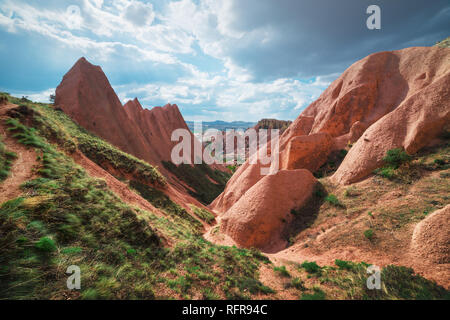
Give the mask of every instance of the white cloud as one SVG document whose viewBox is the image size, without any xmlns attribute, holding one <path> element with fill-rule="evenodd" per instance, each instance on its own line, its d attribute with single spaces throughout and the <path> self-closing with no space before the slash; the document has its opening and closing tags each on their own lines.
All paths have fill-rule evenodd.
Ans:
<svg viewBox="0 0 450 320">
<path fill-rule="evenodd" d="M 295 119 L 305 107 L 317 98 L 327 86 L 324 81 L 317 81 L 303 82 L 296 79 L 283 78 L 268 82 L 260 83 L 244 82 L 236 80 L 230 80 L 226 75 L 220 76 L 203 73 L 199 78 L 180 78 L 172 84 L 156 83 L 141 85 L 133 84 L 115 87 L 124 102 L 137 96 L 145 107 L 154 107 L 156 101 L 162 101 L 170 103 L 175 103 L 182 107 L 187 105 L 191 114 L 202 113 L 202 115 L 187 115 L 186 118 L 190 120 L 209 120 L 213 117 L 224 120 L 234 120 L 238 119 L 256 121 L 264 117 L 273 117 L 283 119 Z"/>
<path fill-rule="evenodd" d="M 80 17 L 70 10 L 37 8 L 29 4 L 17 1 L 6 1 L 0 5 L 0 26 L 6 28 L 8 32 L 16 32 L 22 30 L 29 32 L 34 32 L 53 39 L 69 47 L 79 49 L 84 53 L 88 52 L 102 60 L 106 60 L 111 54 L 124 52 L 135 60 L 147 60 L 159 63 L 172 64 L 180 64 L 180 61 L 171 53 L 187 53 L 192 52 L 191 45 L 194 40 L 181 30 L 175 30 L 167 26 L 150 26 L 155 16 L 152 5 L 132 0 L 111 1 L 107 7 L 102 1 L 90 0 L 83 0 L 80 4 Z M 127 40 L 114 40 L 123 37 Z"/>
<path fill-rule="evenodd" d="M 118 61 L 131 61 L 144 65 L 149 62 L 173 66 L 177 76 L 168 83 L 156 81 L 146 84 L 132 82 L 115 87 L 122 102 L 137 96 L 143 104 L 149 107 L 162 102 L 178 103 L 181 108 L 188 107 L 188 119 L 207 119 L 213 116 L 219 119 L 230 120 L 238 119 L 255 121 L 263 117 L 275 117 L 292 120 L 336 78 L 337 74 L 317 77 L 308 82 L 293 78 L 275 76 L 263 82 L 257 82 L 251 67 L 237 61 L 232 53 L 237 50 L 246 51 L 250 54 L 262 48 L 254 45 L 270 47 L 279 35 L 277 30 L 264 24 L 243 28 L 235 9 L 236 1 L 199 0 L 196 4 L 193 0 L 171 1 L 157 12 L 152 4 L 134 0 L 73 0 L 81 8 L 80 27 L 75 29 L 67 28 L 67 22 L 70 16 L 63 8 L 43 9 L 21 1 L 6 0 L 0 4 L 0 27 L 12 32 L 24 31 L 39 34 L 54 40 L 59 44 L 87 53 L 100 62 L 119 57 Z M 196 54 L 214 57 L 218 66 L 215 71 L 205 72 L 201 63 L 191 62 Z M 46 92 L 29 97 L 36 100 L 50 94 Z M 284 59 L 275 55 L 268 62 Z"/>
<path fill-rule="evenodd" d="M 129 4 L 125 10 L 124 17 L 135 26 L 141 27 L 150 25 L 153 22 L 155 15 L 153 11 L 153 6 L 149 3 L 145 4 L 141 2 L 137 1 L 133 1 L 133 2 Z"/>
<path fill-rule="evenodd" d="M 19 97 L 26 97 L 30 100 L 36 102 L 49 103 L 50 101 L 50 95 L 54 95 L 55 93 L 56 88 L 52 88 L 39 92 L 17 92 L 11 93 L 12 96 Z"/>
</svg>

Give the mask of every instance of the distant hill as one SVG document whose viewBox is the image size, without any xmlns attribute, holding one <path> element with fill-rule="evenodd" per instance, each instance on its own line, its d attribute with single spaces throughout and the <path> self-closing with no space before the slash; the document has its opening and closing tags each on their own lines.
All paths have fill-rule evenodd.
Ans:
<svg viewBox="0 0 450 320">
<path fill-rule="evenodd" d="M 292 122 L 292 121 L 279 120 L 275 119 L 263 119 L 259 121 L 255 127 L 256 130 L 261 129 L 280 129 L 281 132 L 284 132 L 289 126 Z"/>
<path fill-rule="evenodd" d="M 208 129 L 215 129 L 223 131 L 228 129 L 232 129 L 236 130 L 240 129 L 245 130 L 251 127 L 253 127 L 257 124 L 255 122 L 235 121 L 229 122 L 218 120 L 214 121 L 206 122 L 202 122 L 203 129 L 204 131 Z M 186 123 L 191 131 L 193 132 L 194 130 L 194 121 L 186 121 Z"/>
<path fill-rule="evenodd" d="M 450 48 L 450 37 L 447 37 L 447 38 L 441 41 L 437 42 L 435 46 L 441 47 L 444 48 Z"/>
</svg>

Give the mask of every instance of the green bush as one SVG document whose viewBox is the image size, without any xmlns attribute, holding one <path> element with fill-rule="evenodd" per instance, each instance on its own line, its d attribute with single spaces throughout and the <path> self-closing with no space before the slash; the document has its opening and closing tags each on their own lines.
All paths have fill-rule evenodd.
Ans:
<svg viewBox="0 0 450 320">
<path fill-rule="evenodd" d="M 383 160 L 387 165 L 391 166 L 395 169 L 397 169 L 401 164 L 406 163 L 411 161 L 412 157 L 406 153 L 403 149 L 399 148 L 395 148 L 395 149 L 388 150 L 386 155 L 383 159 Z"/>
<path fill-rule="evenodd" d="M 290 284 L 290 286 L 295 288 L 299 290 L 303 290 L 305 289 L 304 282 L 299 278 L 297 277 L 293 279 L 292 280 Z"/>
<path fill-rule="evenodd" d="M 211 224 L 215 221 L 215 217 L 212 213 L 205 209 L 201 208 L 198 207 L 194 205 L 190 205 L 191 209 L 193 210 L 194 214 L 202 220 L 209 224 Z"/>
<path fill-rule="evenodd" d="M 395 176 L 395 171 L 393 168 L 389 167 L 384 167 L 375 170 L 375 173 L 385 178 L 389 179 L 393 179 Z"/>
<path fill-rule="evenodd" d="M 334 194 L 330 194 L 325 197 L 325 201 L 329 203 L 334 206 L 339 207 L 343 206 L 342 205 L 340 201 L 338 199 Z"/>
<path fill-rule="evenodd" d="M 44 252 L 52 252 L 56 250 L 56 248 L 57 248 L 55 243 L 51 238 L 47 237 L 42 237 L 35 245 L 36 248 Z"/>
<path fill-rule="evenodd" d="M 304 261 L 301 265 L 301 267 L 305 269 L 308 273 L 319 273 L 321 272 L 321 268 L 316 262 L 312 262 Z"/>
<path fill-rule="evenodd" d="M 282 266 L 278 267 L 274 267 L 273 270 L 281 275 L 281 276 L 286 277 L 290 277 L 290 273 L 287 270 L 285 266 Z"/>
<path fill-rule="evenodd" d="M 372 240 L 374 235 L 374 231 L 372 229 L 368 229 L 364 231 L 364 235 L 367 239 Z"/>
<path fill-rule="evenodd" d="M 301 296 L 300 300 L 325 300 L 326 296 L 324 291 L 319 288 L 314 288 L 312 294 L 305 293 Z"/>
<path fill-rule="evenodd" d="M 68 248 L 63 248 L 61 251 L 62 254 L 72 255 L 73 254 L 77 254 L 82 252 L 82 249 L 79 247 L 66 247 Z"/>
<path fill-rule="evenodd" d="M 340 269 L 347 270 L 351 270 L 353 267 L 353 263 L 351 262 L 337 259 L 336 258 L 335 263 L 339 268 Z"/>
</svg>

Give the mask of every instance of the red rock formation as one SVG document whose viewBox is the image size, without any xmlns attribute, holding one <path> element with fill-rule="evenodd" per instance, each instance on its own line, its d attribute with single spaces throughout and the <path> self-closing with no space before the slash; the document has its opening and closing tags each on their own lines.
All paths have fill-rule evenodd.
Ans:
<svg viewBox="0 0 450 320">
<path fill-rule="evenodd" d="M 229 180 L 223 193 L 213 201 L 210 205 L 210 207 L 219 212 L 225 212 L 235 203 L 241 198 L 243 194 L 261 179 L 264 177 L 260 172 L 261 166 L 259 163 L 255 164 L 251 164 L 247 160 L 233 175 L 230 180 Z"/>
<path fill-rule="evenodd" d="M 450 230 L 448 227 L 450 223 L 450 205 L 447 205 L 446 207 L 433 213 L 416 225 L 411 242 L 411 249 L 412 254 L 427 263 L 433 264 L 450 264 Z"/>
<path fill-rule="evenodd" d="M 450 49 L 435 48 L 412 48 L 394 52 L 399 59 L 399 71 L 409 88 L 404 94 L 400 103 L 395 109 L 371 125 L 352 148 L 332 178 L 333 182 L 346 184 L 353 183 L 366 177 L 383 164 L 382 159 L 388 150 L 395 148 L 403 148 L 408 154 L 414 154 L 422 148 L 432 143 L 437 136 L 443 132 L 445 126 L 450 123 Z"/>
<path fill-rule="evenodd" d="M 331 136 L 326 133 L 318 133 L 316 134 L 297 136 L 289 140 L 286 148 L 281 155 L 281 168 L 293 170 L 299 168 L 304 168 L 314 172 L 325 162 L 332 148 L 333 144 Z"/>
<path fill-rule="evenodd" d="M 135 156 L 157 167 L 168 180 L 171 185 L 164 190 L 173 200 L 190 210 L 187 204 L 192 203 L 201 206 L 199 202 L 189 195 L 190 188 L 182 183 L 167 170 L 163 166 L 162 162 L 171 160 L 172 147 L 179 142 L 171 142 L 172 132 L 176 129 L 186 129 L 191 137 L 192 161 L 194 157 L 194 144 L 198 144 L 201 150 L 200 142 L 194 138 L 193 134 L 189 130 L 177 106 L 169 104 L 163 107 L 156 107 L 150 110 L 143 108 L 137 99 L 128 102 L 123 106 L 100 67 L 92 65 L 84 58 L 80 58 L 65 76 L 56 90 L 55 104 L 85 129 L 99 136 L 122 150 Z"/>
<path fill-rule="evenodd" d="M 95 66 L 88 62 L 85 58 L 81 58 L 76 63 L 64 77 L 62 81 L 56 90 L 55 103 L 60 108 L 80 125 L 89 131 L 94 133 L 122 150 L 147 161 L 153 164 L 157 163 L 158 159 L 154 156 L 155 152 L 146 142 L 145 138 L 137 126 L 127 115 L 120 101 L 102 70 L 99 66 Z"/>
<path fill-rule="evenodd" d="M 282 233 L 294 218 L 294 216 L 291 212 L 292 208 L 296 210 L 303 207 L 312 194 L 317 181 L 308 170 L 301 169 L 299 170 L 282 170 L 273 175 L 266 175 L 255 184 L 222 216 L 221 222 L 221 231 L 227 234 L 239 245 L 245 247 L 253 247 L 260 248 L 266 251 L 274 251 L 282 249 L 286 244 L 286 240 L 282 238 Z"/>
<path fill-rule="evenodd" d="M 170 161 L 172 148 L 177 142 L 171 142 L 171 134 L 176 129 L 185 129 L 192 135 L 192 159 L 194 154 L 193 144 L 198 142 L 190 132 L 177 106 L 169 104 L 163 107 L 156 107 L 150 110 L 143 108 L 137 99 L 128 102 L 123 106 L 111 86 L 106 76 L 100 67 L 92 65 L 84 58 L 80 58 L 64 77 L 61 83 L 56 90 L 55 104 L 79 124 L 88 130 L 94 133 L 121 149 L 158 167 L 163 171 L 161 161 Z"/>
<path fill-rule="evenodd" d="M 307 108 L 291 125 L 280 138 L 280 149 L 281 169 L 287 169 L 284 174 L 289 176 L 303 167 L 313 172 L 326 162 L 332 151 L 345 148 L 348 143 L 355 143 L 332 178 L 335 183 L 351 183 L 364 178 L 382 164 L 382 159 L 389 149 L 401 147 L 411 154 L 432 143 L 450 122 L 450 49 L 431 47 L 419 47 L 390 52 L 384 52 L 373 54 L 355 63 L 327 88 L 320 97 Z M 242 246 L 264 246 L 279 239 L 269 226 L 276 223 L 271 216 L 284 217 L 288 209 L 282 206 L 277 209 L 276 214 L 265 209 L 275 206 L 270 202 L 280 203 L 301 190 L 293 185 L 291 189 L 282 187 L 279 181 L 260 175 L 260 165 L 251 165 L 247 162 L 239 168 L 227 185 L 224 191 L 211 205 L 214 210 L 223 214 L 224 225 L 222 229 Z M 279 194 L 275 197 L 267 196 L 266 188 L 278 193 L 279 188 L 287 194 Z M 264 180 L 264 187 L 258 187 Z"/>
<path fill-rule="evenodd" d="M 348 143 L 355 143 L 332 179 L 338 183 L 350 183 L 365 177 L 381 164 L 387 150 L 398 147 L 404 147 L 408 153 L 413 153 L 430 143 L 443 130 L 443 126 L 449 123 L 450 101 L 449 97 L 450 79 L 450 49 L 434 47 L 416 47 L 396 51 L 375 53 L 353 64 L 336 80 L 294 121 L 280 138 L 280 155 L 282 167 L 292 169 L 307 168 L 313 171 L 325 163 L 331 151 L 345 148 Z M 245 170 L 251 166 L 244 164 L 237 171 L 221 195 L 210 206 L 218 212 L 225 212 L 232 204 L 230 200 L 237 201 L 258 180 L 254 177 L 251 184 L 240 182 L 248 176 Z M 330 135 L 333 139 L 331 149 L 325 140 L 311 137 L 318 133 Z M 239 182 L 239 187 L 232 185 Z"/>
<path fill-rule="evenodd" d="M 172 148 L 179 142 L 172 142 L 171 139 L 172 132 L 177 129 L 185 129 L 190 133 L 192 144 L 191 143 L 192 156 L 193 154 L 194 142 L 201 143 L 195 139 L 184 120 L 176 104 L 172 105 L 168 104 L 163 107 L 155 107 L 150 110 L 143 108 L 137 98 L 134 99 L 127 102 L 124 106 L 126 113 L 131 120 L 136 123 L 143 135 L 148 145 L 151 145 L 159 161 L 170 161 Z"/>
</svg>

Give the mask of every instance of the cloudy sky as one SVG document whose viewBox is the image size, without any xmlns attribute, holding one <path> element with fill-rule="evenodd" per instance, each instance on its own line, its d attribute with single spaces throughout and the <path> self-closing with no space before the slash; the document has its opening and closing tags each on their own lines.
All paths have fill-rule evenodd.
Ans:
<svg viewBox="0 0 450 320">
<path fill-rule="evenodd" d="M 256 121 L 264 117 L 293 120 L 310 103 L 341 73 L 354 62 L 373 52 L 399 49 L 411 46 L 428 46 L 450 35 L 450 1 L 385 0 L 183 0 L 179 1 L 159 0 L 144 1 L 132 0 L 0 0 L 0 90 L 19 95 L 26 95 L 35 100 L 45 101 L 78 58 L 84 56 L 91 62 L 102 67 L 122 101 L 137 97 L 146 108 L 176 102 L 187 120 L 239 120 Z M 381 30 L 370 30 L 366 27 L 367 7 L 376 3 L 381 9 Z"/>
</svg>

